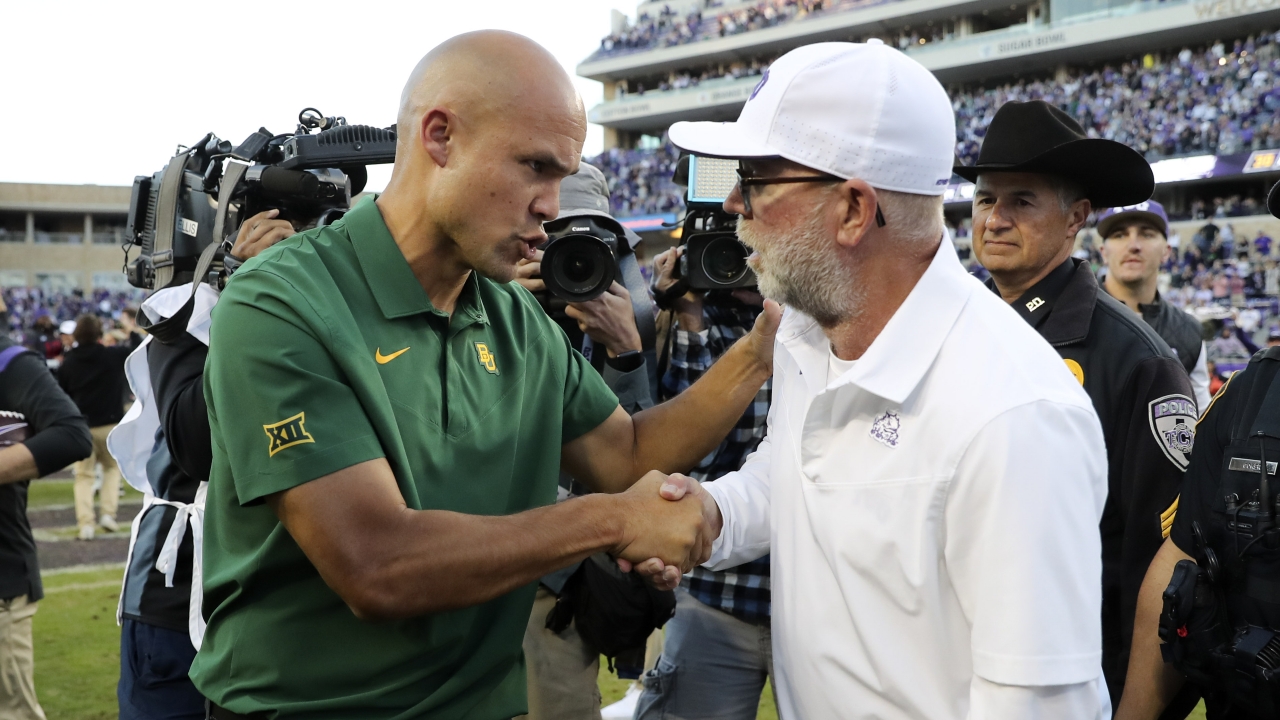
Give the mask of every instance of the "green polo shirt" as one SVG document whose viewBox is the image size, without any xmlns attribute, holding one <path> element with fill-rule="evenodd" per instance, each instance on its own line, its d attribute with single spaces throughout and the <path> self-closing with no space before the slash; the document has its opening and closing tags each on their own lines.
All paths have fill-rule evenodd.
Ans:
<svg viewBox="0 0 1280 720">
<path fill-rule="evenodd" d="M 246 264 L 233 276 L 214 311 L 204 384 L 214 444 L 205 518 L 203 611 L 209 626 L 190 673 L 198 689 L 218 705 L 241 714 L 275 710 L 277 718 L 409 718 L 503 720 L 526 711 L 522 640 L 533 602 L 536 583 L 470 608 L 394 622 L 361 622 L 323 580 L 262 498 L 370 459 L 387 458 L 408 507 L 487 515 L 511 514 L 555 502 L 561 445 L 597 427 L 617 406 L 616 398 L 527 291 L 515 284 L 499 284 L 472 274 L 451 317 L 434 308 L 391 236 L 374 201 L 366 200 L 335 224 L 291 237 Z"/>
</svg>

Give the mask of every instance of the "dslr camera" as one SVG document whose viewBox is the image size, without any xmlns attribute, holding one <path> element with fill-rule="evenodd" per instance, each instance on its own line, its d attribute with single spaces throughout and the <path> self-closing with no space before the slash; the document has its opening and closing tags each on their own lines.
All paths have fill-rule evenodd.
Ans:
<svg viewBox="0 0 1280 720">
<path fill-rule="evenodd" d="M 686 248 L 673 274 L 694 290 L 711 290 L 751 288 L 756 287 L 756 276 L 746 262 L 752 252 L 736 236 L 737 216 L 724 211 L 722 205 L 737 182 L 737 161 L 709 157 L 689 156 L 687 193 L 686 198 L 687 212 L 682 226 L 681 241 Z"/>
<path fill-rule="evenodd" d="M 538 248 L 545 252 L 541 265 L 541 276 L 546 286 L 548 295 L 542 295 L 538 298 L 549 312 L 562 311 L 567 303 L 587 302 L 604 293 L 619 276 L 619 264 L 624 255 L 632 252 L 621 227 L 612 219 L 591 215 L 561 218 L 543 225 L 549 239 Z"/>
<path fill-rule="evenodd" d="M 240 262 L 229 253 L 242 221 L 262 211 L 277 208 L 280 216 L 298 228 L 330 224 L 349 210 L 352 196 L 362 191 L 367 180 L 367 165 L 394 162 L 396 140 L 395 129 L 348 124 L 343 117 L 326 117 L 312 107 L 299 113 L 299 123 L 294 134 L 276 135 L 262 127 L 236 147 L 210 133 L 190 147 L 181 147 L 162 172 L 135 177 L 128 214 L 125 271 L 131 286 L 153 290 L 191 282 L 200 257 L 211 244 L 216 246 L 207 277 L 219 290 Z M 126 258 L 131 247 L 140 247 L 140 254 L 131 261 Z"/>
</svg>

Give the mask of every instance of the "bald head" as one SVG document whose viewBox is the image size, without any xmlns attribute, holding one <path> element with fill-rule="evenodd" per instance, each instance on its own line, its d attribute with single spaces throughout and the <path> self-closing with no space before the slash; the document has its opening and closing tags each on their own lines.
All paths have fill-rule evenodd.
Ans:
<svg viewBox="0 0 1280 720">
<path fill-rule="evenodd" d="M 456 36 L 439 45 L 422 58 L 412 72 L 402 92 L 397 121 L 398 137 L 410 137 L 426 112 L 437 106 L 446 106 L 468 120 L 483 123 L 506 117 L 522 109 L 558 110 L 580 118 L 585 126 L 585 111 L 569 76 L 546 49 L 522 35 L 501 30 L 483 30 Z"/>
<path fill-rule="evenodd" d="M 503 31 L 480 31 L 454 37 L 429 52 L 415 67 L 402 93 L 397 123 L 398 148 L 391 181 L 378 203 L 394 235 L 401 228 L 397 241 L 409 257 L 408 234 L 421 235 L 437 255 L 453 256 L 459 267 L 473 269 L 496 280 L 510 281 L 519 260 L 533 258 L 535 247 L 546 239 L 542 224 L 557 217 L 560 179 L 577 171 L 587 130 L 584 107 L 568 75 L 551 54 L 526 37 Z"/>
</svg>

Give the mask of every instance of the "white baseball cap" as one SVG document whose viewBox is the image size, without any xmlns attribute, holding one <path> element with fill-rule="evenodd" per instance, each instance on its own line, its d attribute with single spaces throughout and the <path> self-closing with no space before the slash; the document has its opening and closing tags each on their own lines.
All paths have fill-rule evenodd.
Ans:
<svg viewBox="0 0 1280 720">
<path fill-rule="evenodd" d="M 781 157 L 840 178 L 861 178 L 876 188 L 925 195 L 942 195 L 951 179 L 956 135 L 955 120 L 949 97 L 937 79 L 918 62 L 874 39 L 865 43 L 830 42 L 807 45 L 784 54 L 767 69 L 735 122 L 677 122 L 668 130 L 672 144 L 695 155 L 729 158 Z"/>
</svg>

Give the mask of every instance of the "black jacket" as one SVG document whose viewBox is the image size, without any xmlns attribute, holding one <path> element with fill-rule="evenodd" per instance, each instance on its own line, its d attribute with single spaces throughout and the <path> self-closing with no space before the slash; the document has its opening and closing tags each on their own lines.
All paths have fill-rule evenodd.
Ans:
<svg viewBox="0 0 1280 720">
<path fill-rule="evenodd" d="M 87 346 L 78 346 L 66 352 L 58 373 L 58 382 L 86 417 L 91 428 L 116 424 L 123 418 L 125 393 L 127 386 L 123 364 L 132 350 L 126 346 L 108 347 L 95 343 Z"/>
<path fill-rule="evenodd" d="M 1127 668 L 1138 591 L 1147 568 L 1169 530 L 1183 472 L 1189 462 L 1190 446 L 1184 443 L 1194 429 L 1196 417 L 1194 395 L 1187 372 L 1164 341 L 1139 316 L 1101 289 L 1088 264 L 1070 259 L 1013 303 L 1013 307 L 1059 352 L 1091 398 L 1102 425 L 1109 463 L 1108 494 L 1101 523 L 1103 563 L 1103 669 L 1114 707 L 1118 707 Z"/>
<path fill-rule="evenodd" d="M 87 423 L 72 401 L 58 386 L 42 357 L 32 352 L 24 352 L 12 359 L 0 374 L 0 410 L 20 414 L 28 426 L 24 444 L 33 455 L 40 477 L 89 456 L 93 447 Z M 26 513 L 29 480 L 0 485 L 0 599 L 10 599 L 26 593 L 33 602 L 43 597 L 35 544 Z M 0 337 L 0 352 L 13 345 L 8 338 Z"/>
<path fill-rule="evenodd" d="M 200 482 L 208 479 L 212 460 L 211 434 L 203 389 L 203 371 L 209 348 L 187 332 L 170 343 L 162 343 L 157 336 L 147 347 L 148 366 L 160 424 L 155 448 L 147 464 L 147 477 L 153 493 L 160 499 L 185 503 L 193 503 Z M 183 633 L 187 632 L 192 574 L 193 535 L 188 531 L 179 548 L 173 587 L 167 587 L 164 573 L 156 569 L 156 560 L 178 512 L 172 505 L 155 504 L 139 520 L 138 537 L 126 575 L 122 595 L 122 615 L 126 618 Z"/>
<path fill-rule="evenodd" d="M 1139 304 L 1142 317 L 1171 348 L 1189 375 L 1194 371 L 1204 344 L 1200 322 L 1186 312 L 1163 301 L 1158 292 L 1152 304 Z"/>
</svg>

